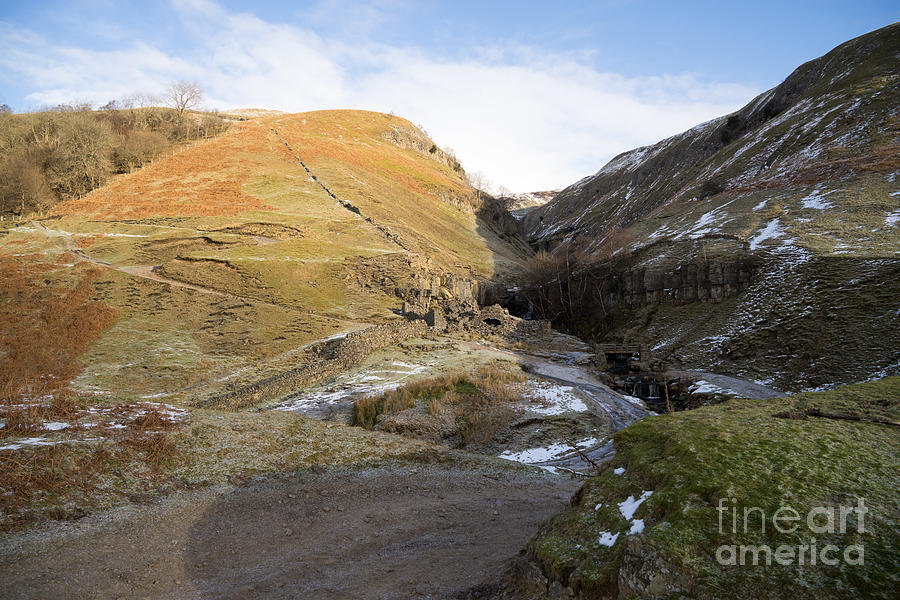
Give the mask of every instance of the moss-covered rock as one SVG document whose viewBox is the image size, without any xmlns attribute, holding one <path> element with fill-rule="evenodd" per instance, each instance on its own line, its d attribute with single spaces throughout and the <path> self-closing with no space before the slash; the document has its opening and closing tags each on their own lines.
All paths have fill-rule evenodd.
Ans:
<svg viewBox="0 0 900 600">
<path fill-rule="evenodd" d="M 897 501 L 900 406 L 900 377 L 876 382 L 770 400 L 733 400 L 723 404 L 641 421 L 615 435 L 617 458 L 599 475 L 587 481 L 566 510 L 546 523 L 526 547 L 512 576 L 513 589 L 526 590 L 533 597 L 551 597 L 551 582 L 582 598 L 657 598 L 672 597 L 719 598 L 885 598 L 892 597 L 900 581 L 896 567 L 900 554 Z"/>
</svg>

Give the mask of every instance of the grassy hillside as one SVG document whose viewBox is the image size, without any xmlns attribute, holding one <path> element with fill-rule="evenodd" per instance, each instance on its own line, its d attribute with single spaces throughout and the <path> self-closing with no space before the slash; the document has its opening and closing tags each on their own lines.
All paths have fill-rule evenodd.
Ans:
<svg viewBox="0 0 900 600">
<path fill-rule="evenodd" d="M 48 278 L 70 279 L 69 270 L 90 266 L 99 270 L 92 283 L 97 299 L 118 312 L 115 321 L 80 357 L 85 367 L 75 384 L 79 389 L 118 396 L 146 396 L 189 401 L 201 395 L 216 393 L 295 366 L 305 344 L 393 317 L 400 303 L 389 284 L 380 285 L 375 273 L 412 281 L 421 274 L 457 273 L 470 278 L 488 278 L 517 268 L 522 252 L 502 239 L 479 213 L 483 210 L 457 162 L 406 120 L 391 115 L 354 111 L 328 111 L 293 115 L 274 114 L 238 122 L 220 136 L 185 147 L 130 174 L 119 175 L 91 193 L 57 204 L 45 220 L 13 223 L 0 235 L 0 262 L 15 261 L 20 254 L 57 265 Z"/>
<path fill-rule="evenodd" d="M 900 25 L 893 25 L 845 43 L 828 54 L 802 66 L 777 87 L 759 96 L 744 108 L 656 144 L 619 155 L 597 173 L 564 190 L 547 206 L 530 211 L 524 221 L 534 243 L 550 247 L 572 240 L 582 253 L 600 252 L 615 239 L 633 256 L 628 272 L 642 278 L 676 273 L 694 264 L 752 262 L 758 266 L 748 290 L 715 307 L 686 307 L 671 288 L 663 290 L 659 300 L 620 308 L 623 314 L 612 323 L 592 323 L 594 334 L 649 343 L 660 353 L 685 364 L 711 369 L 725 362 L 733 372 L 769 380 L 788 389 L 815 387 L 899 372 L 900 360 L 895 349 L 880 342 L 900 336 L 900 325 L 894 300 L 899 292 L 896 275 L 900 230 L 900 122 L 897 111 L 900 104 Z"/>
<path fill-rule="evenodd" d="M 617 458 L 598 476 L 589 480 L 573 499 L 571 507 L 548 522 L 530 542 L 523 560 L 531 561 L 543 575 L 527 577 L 521 568 L 517 583 L 534 597 L 545 598 L 553 580 L 582 598 L 650 597 L 731 598 L 891 598 L 898 584 L 896 566 L 900 545 L 896 499 L 898 438 L 900 377 L 879 382 L 764 401 L 733 400 L 721 405 L 646 419 L 616 434 Z M 794 548 L 794 559 L 766 563 L 764 550 L 759 564 L 752 564 L 752 554 L 738 554 L 736 564 L 728 564 L 731 551 L 719 547 L 764 546 L 774 550 L 783 545 Z M 791 507 L 801 520 L 777 522 L 783 532 L 775 528 L 772 518 L 781 507 Z M 864 565 L 844 561 L 846 548 L 861 544 Z M 841 532 L 840 507 L 859 507 L 860 500 L 868 513 L 845 512 L 845 526 Z M 801 565 L 798 547 L 816 545 L 817 562 L 812 565 L 809 548 Z M 812 509 L 823 512 L 813 518 L 814 530 L 805 520 Z M 826 513 L 834 515 L 834 527 L 829 532 Z M 820 552 L 830 544 L 838 549 L 826 551 L 824 563 Z M 856 549 L 849 554 L 851 561 L 859 559 Z M 744 509 L 753 509 L 744 523 Z"/>
</svg>

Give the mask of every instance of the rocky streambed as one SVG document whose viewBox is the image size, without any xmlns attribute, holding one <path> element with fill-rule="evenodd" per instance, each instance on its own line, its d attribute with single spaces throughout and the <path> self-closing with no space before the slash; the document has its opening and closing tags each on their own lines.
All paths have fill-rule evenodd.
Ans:
<svg viewBox="0 0 900 600">
<path fill-rule="evenodd" d="M 506 428 L 487 442 L 466 446 L 466 450 L 541 467 L 549 471 L 564 474 L 590 474 L 599 464 L 613 457 L 611 438 L 613 433 L 652 413 L 640 400 L 617 392 L 602 383 L 591 367 L 592 356 L 586 344 L 573 337 L 554 334 L 547 350 L 505 348 L 483 340 L 476 341 L 445 338 L 404 344 L 375 353 L 363 364 L 288 397 L 271 408 L 293 412 L 320 419 L 353 423 L 353 400 L 394 390 L 419 379 L 487 364 L 503 364 L 523 372 L 522 381 L 515 384 L 518 397 L 509 403 L 514 416 Z M 375 428 L 445 442 L 453 441 L 454 423 L 429 417 L 425 405 L 382 418 Z"/>
</svg>

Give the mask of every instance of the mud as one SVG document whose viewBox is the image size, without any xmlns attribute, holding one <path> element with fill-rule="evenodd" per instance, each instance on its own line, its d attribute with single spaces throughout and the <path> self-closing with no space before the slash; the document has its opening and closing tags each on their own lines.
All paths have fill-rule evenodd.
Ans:
<svg viewBox="0 0 900 600">
<path fill-rule="evenodd" d="M 157 505 L 132 507 L 83 519 L 79 522 L 4 538 L 0 555 L 1 597 L 6 598 L 335 598 L 446 598 L 475 589 L 495 589 L 503 570 L 543 520 L 560 511 L 579 484 L 569 478 L 484 463 L 466 468 L 421 465 L 353 471 L 305 472 L 272 476 L 242 486 L 176 493 Z"/>
</svg>

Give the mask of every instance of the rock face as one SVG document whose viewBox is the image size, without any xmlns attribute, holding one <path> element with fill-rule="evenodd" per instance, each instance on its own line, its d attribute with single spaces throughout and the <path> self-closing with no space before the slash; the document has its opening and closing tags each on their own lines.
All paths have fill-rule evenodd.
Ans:
<svg viewBox="0 0 900 600">
<path fill-rule="evenodd" d="M 692 594 L 694 585 L 691 577 L 662 557 L 652 545 L 645 542 L 643 534 L 626 538 L 618 575 L 618 594 L 620 598 L 666 598 Z"/>
<path fill-rule="evenodd" d="M 685 366 L 768 380 L 781 389 L 798 390 L 900 374 L 900 349 L 886 347 L 881 340 L 900 336 L 900 314 L 895 309 L 900 290 L 898 249 L 900 241 L 900 125 L 896 116 L 900 103 L 900 24 L 894 24 L 850 41 L 796 69 L 784 82 L 754 99 L 742 109 L 652 145 L 620 154 L 596 173 L 564 189 L 547 205 L 532 209 L 521 221 L 532 245 L 560 256 L 589 256 L 587 264 L 539 286 L 541 302 L 550 297 L 549 310 L 533 300 L 541 318 L 553 318 L 555 326 L 603 341 L 644 343 Z"/>
<path fill-rule="evenodd" d="M 601 283 L 601 287 L 604 291 L 603 300 L 606 306 L 626 305 L 630 307 L 664 303 L 684 304 L 694 302 L 719 301 L 738 295 L 749 286 L 752 270 L 747 261 L 734 262 L 710 261 L 705 263 L 690 263 L 678 266 L 673 269 L 659 268 L 639 268 L 609 275 Z"/>
<path fill-rule="evenodd" d="M 447 327 L 447 322 L 442 312 L 437 308 L 432 308 L 425 316 L 424 320 L 425 320 L 429 327 L 439 331 L 444 331 Z"/>
</svg>

